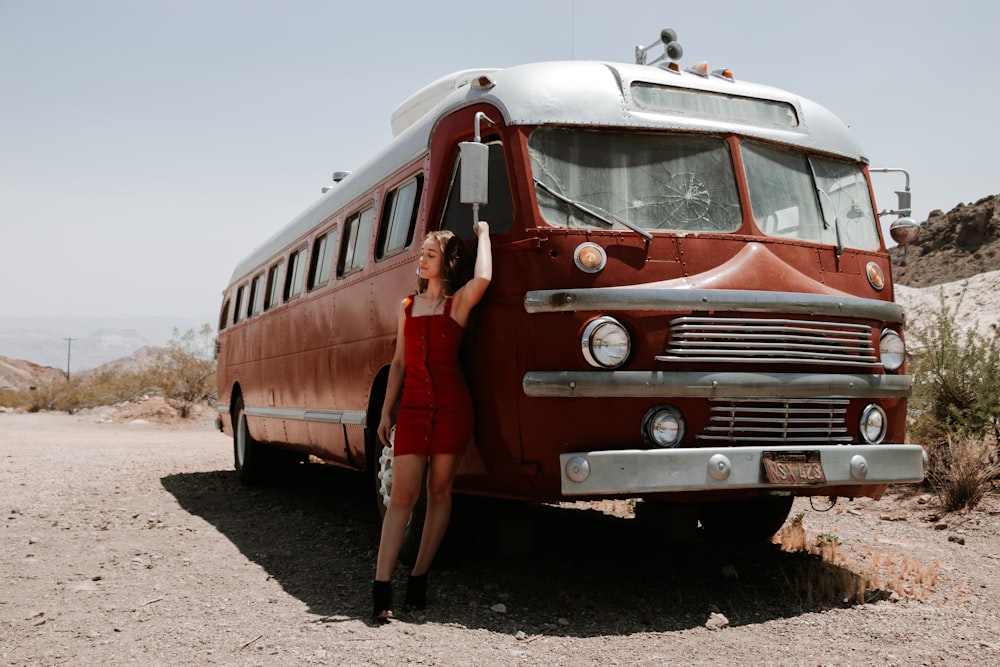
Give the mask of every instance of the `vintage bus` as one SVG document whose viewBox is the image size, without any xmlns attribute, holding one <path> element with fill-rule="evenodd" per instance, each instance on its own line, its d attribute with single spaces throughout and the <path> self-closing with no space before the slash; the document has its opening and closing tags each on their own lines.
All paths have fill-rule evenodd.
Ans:
<svg viewBox="0 0 1000 667">
<path fill-rule="evenodd" d="M 235 467 L 242 481 L 259 483 L 282 458 L 308 456 L 366 473 L 383 499 L 391 490 L 391 455 L 375 437 L 395 338 L 399 301 L 414 290 L 419 245 L 426 232 L 443 227 L 471 242 L 474 214 L 491 223 L 495 277 L 466 332 L 463 358 L 476 409 L 476 432 L 456 478 L 455 492 L 550 503 L 576 499 L 637 498 L 647 507 L 681 508 L 713 534 L 760 538 L 778 531 L 796 496 L 880 497 L 891 483 L 921 481 L 926 461 L 922 447 L 904 442 L 908 394 L 903 311 L 893 300 L 891 266 L 878 217 L 895 213 L 892 234 L 902 244 L 917 231 L 908 216 L 909 179 L 897 210 L 877 213 L 868 160 L 847 126 L 826 108 L 790 92 L 740 81 L 728 69 L 710 70 L 704 62 L 685 68 L 672 30 L 648 47 L 636 47 L 636 64 L 572 61 L 458 72 L 426 86 L 392 114 L 393 140 L 353 173 L 338 173 L 320 198 L 237 265 L 223 294 L 218 339 L 218 427 L 233 437 Z M 665 53 L 646 62 L 661 43 Z"/>
</svg>

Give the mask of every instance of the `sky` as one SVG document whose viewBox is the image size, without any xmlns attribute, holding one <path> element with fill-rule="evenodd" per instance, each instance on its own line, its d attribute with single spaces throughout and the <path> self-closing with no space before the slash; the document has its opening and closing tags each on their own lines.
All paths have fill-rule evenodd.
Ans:
<svg viewBox="0 0 1000 667">
<path fill-rule="evenodd" d="M 684 49 L 683 66 L 702 60 L 733 70 L 737 78 L 787 89 L 827 106 L 853 129 L 874 167 L 903 167 L 910 172 L 914 219 L 1000 192 L 1000 91 L 995 30 L 1000 21 L 1000 3 L 964 0 L 946 2 L 873 0 L 820 3 L 793 1 L 601 2 L 597 0 L 507 0 L 503 3 L 270 0 L 0 0 L 0 312 L 9 317 L 176 317 L 216 323 L 223 289 L 238 261 L 314 201 L 335 170 L 352 170 L 391 140 L 389 117 L 397 105 L 428 83 L 455 70 L 567 59 L 633 62 L 635 45 L 653 43 L 663 26 L 674 28 Z M 879 210 L 895 208 L 902 175 L 874 176 Z"/>
</svg>

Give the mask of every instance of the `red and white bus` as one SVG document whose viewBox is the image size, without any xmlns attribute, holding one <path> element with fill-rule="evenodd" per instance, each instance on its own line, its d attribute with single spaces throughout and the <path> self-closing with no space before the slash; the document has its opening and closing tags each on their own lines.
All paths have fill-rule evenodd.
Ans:
<svg viewBox="0 0 1000 667">
<path fill-rule="evenodd" d="M 476 407 L 476 432 L 456 478 L 455 492 L 545 502 L 579 499 L 641 498 L 650 506 L 682 506 L 715 533 L 765 537 L 779 529 L 795 496 L 880 497 L 891 483 L 920 481 L 924 475 L 925 452 L 904 440 L 908 394 L 903 311 L 893 301 L 890 261 L 879 225 L 880 214 L 908 215 L 909 182 L 897 210 L 877 213 L 867 157 L 846 125 L 823 106 L 787 91 L 740 81 L 728 70 L 681 66 L 674 33 L 664 30 L 658 43 L 636 50 L 636 64 L 573 61 L 459 72 L 431 84 L 403 103 L 392 117 L 394 140 L 367 163 L 338 180 L 322 197 L 238 264 L 223 295 L 218 341 L 219 428 L 234 437 L 235 469 L 247 483 L 262 479 L 281 450 L 366 472 L 384 495 L 392 466 L 375 436 L 396 334 L 398 303 L 413 290 L 420 243 L 427 231 L 445 227 L 472 242 L 473 205 L 490 224 L 494 256 L 494 279 L 467 332 L 463 356 Z M 893 223 L 893 237 L 906 243 L 917 226 L 902 216 Z M 665 53 L 647 64 L 647 54 L 662 42 Z M 462 158 L 461 144 L 481 144 Z"/>
</svg>

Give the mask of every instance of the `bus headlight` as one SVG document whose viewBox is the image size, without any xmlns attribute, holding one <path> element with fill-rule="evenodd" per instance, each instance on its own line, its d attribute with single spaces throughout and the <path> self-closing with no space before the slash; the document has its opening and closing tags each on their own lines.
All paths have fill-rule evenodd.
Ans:
<svg viewBox="0 0 1000 667">
<path fill-rule="evenodd" d="M 884 410 L 879 406 L 875 404 L 870 404 L 863 410 L 859 424 L 861 437 L 868 443 L 875 444 L 881 443 L 885 436 L 887 425 L 887 419 Z"/>
<path fill-rule="evenodd" d="M 585 327 L 582 337 L 582 350 L 587 362 L 596 367 L 609 368 L 616 368 L 622 365 L 628 358 L 630 351 L 630 337 L 623 325 L 610 316 L 602 316 L 593 320 Z"/>
<path fill-rule="evenodd" d="M 679 411 L 672 407 L 666 406 L 657 406 L 648 411 L 643 419 L 642 430 L 644 439 L 647 443 L 661 447 L 677 447 L 683 439 L 685 427 L 683 418 Z"/>
<path fill-rule="evenodd" d="M 905 360 L 906 353 L 905 344 L 899 334 L 890 329 L 884 329 L 880 338 L 880 354 L 883 366 L 887 371 L 896 371 L 902 366 Z"/>
</svg>

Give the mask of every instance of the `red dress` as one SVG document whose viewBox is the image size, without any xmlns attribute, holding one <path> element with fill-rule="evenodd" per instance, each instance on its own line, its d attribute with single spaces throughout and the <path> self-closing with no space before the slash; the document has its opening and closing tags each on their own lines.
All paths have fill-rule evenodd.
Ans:
<svg viewBox="0 0 1000 667">
<path fill-rule="evenodd" d="M 410 454 L 463 454 L 473 432 L 474 416 L 472 399 L 463 373 L 458 361 L 458 353 L 465 329 L 450 316 L 451 297 L 446 298 L 443 314 L 415 317 L 411 315 L 413 303 L 412 297 L 406 300 L 404 309 L 405 369 L 403 389 L 396 424 L 393 450 L 395 456 Z"/>
</svg>

